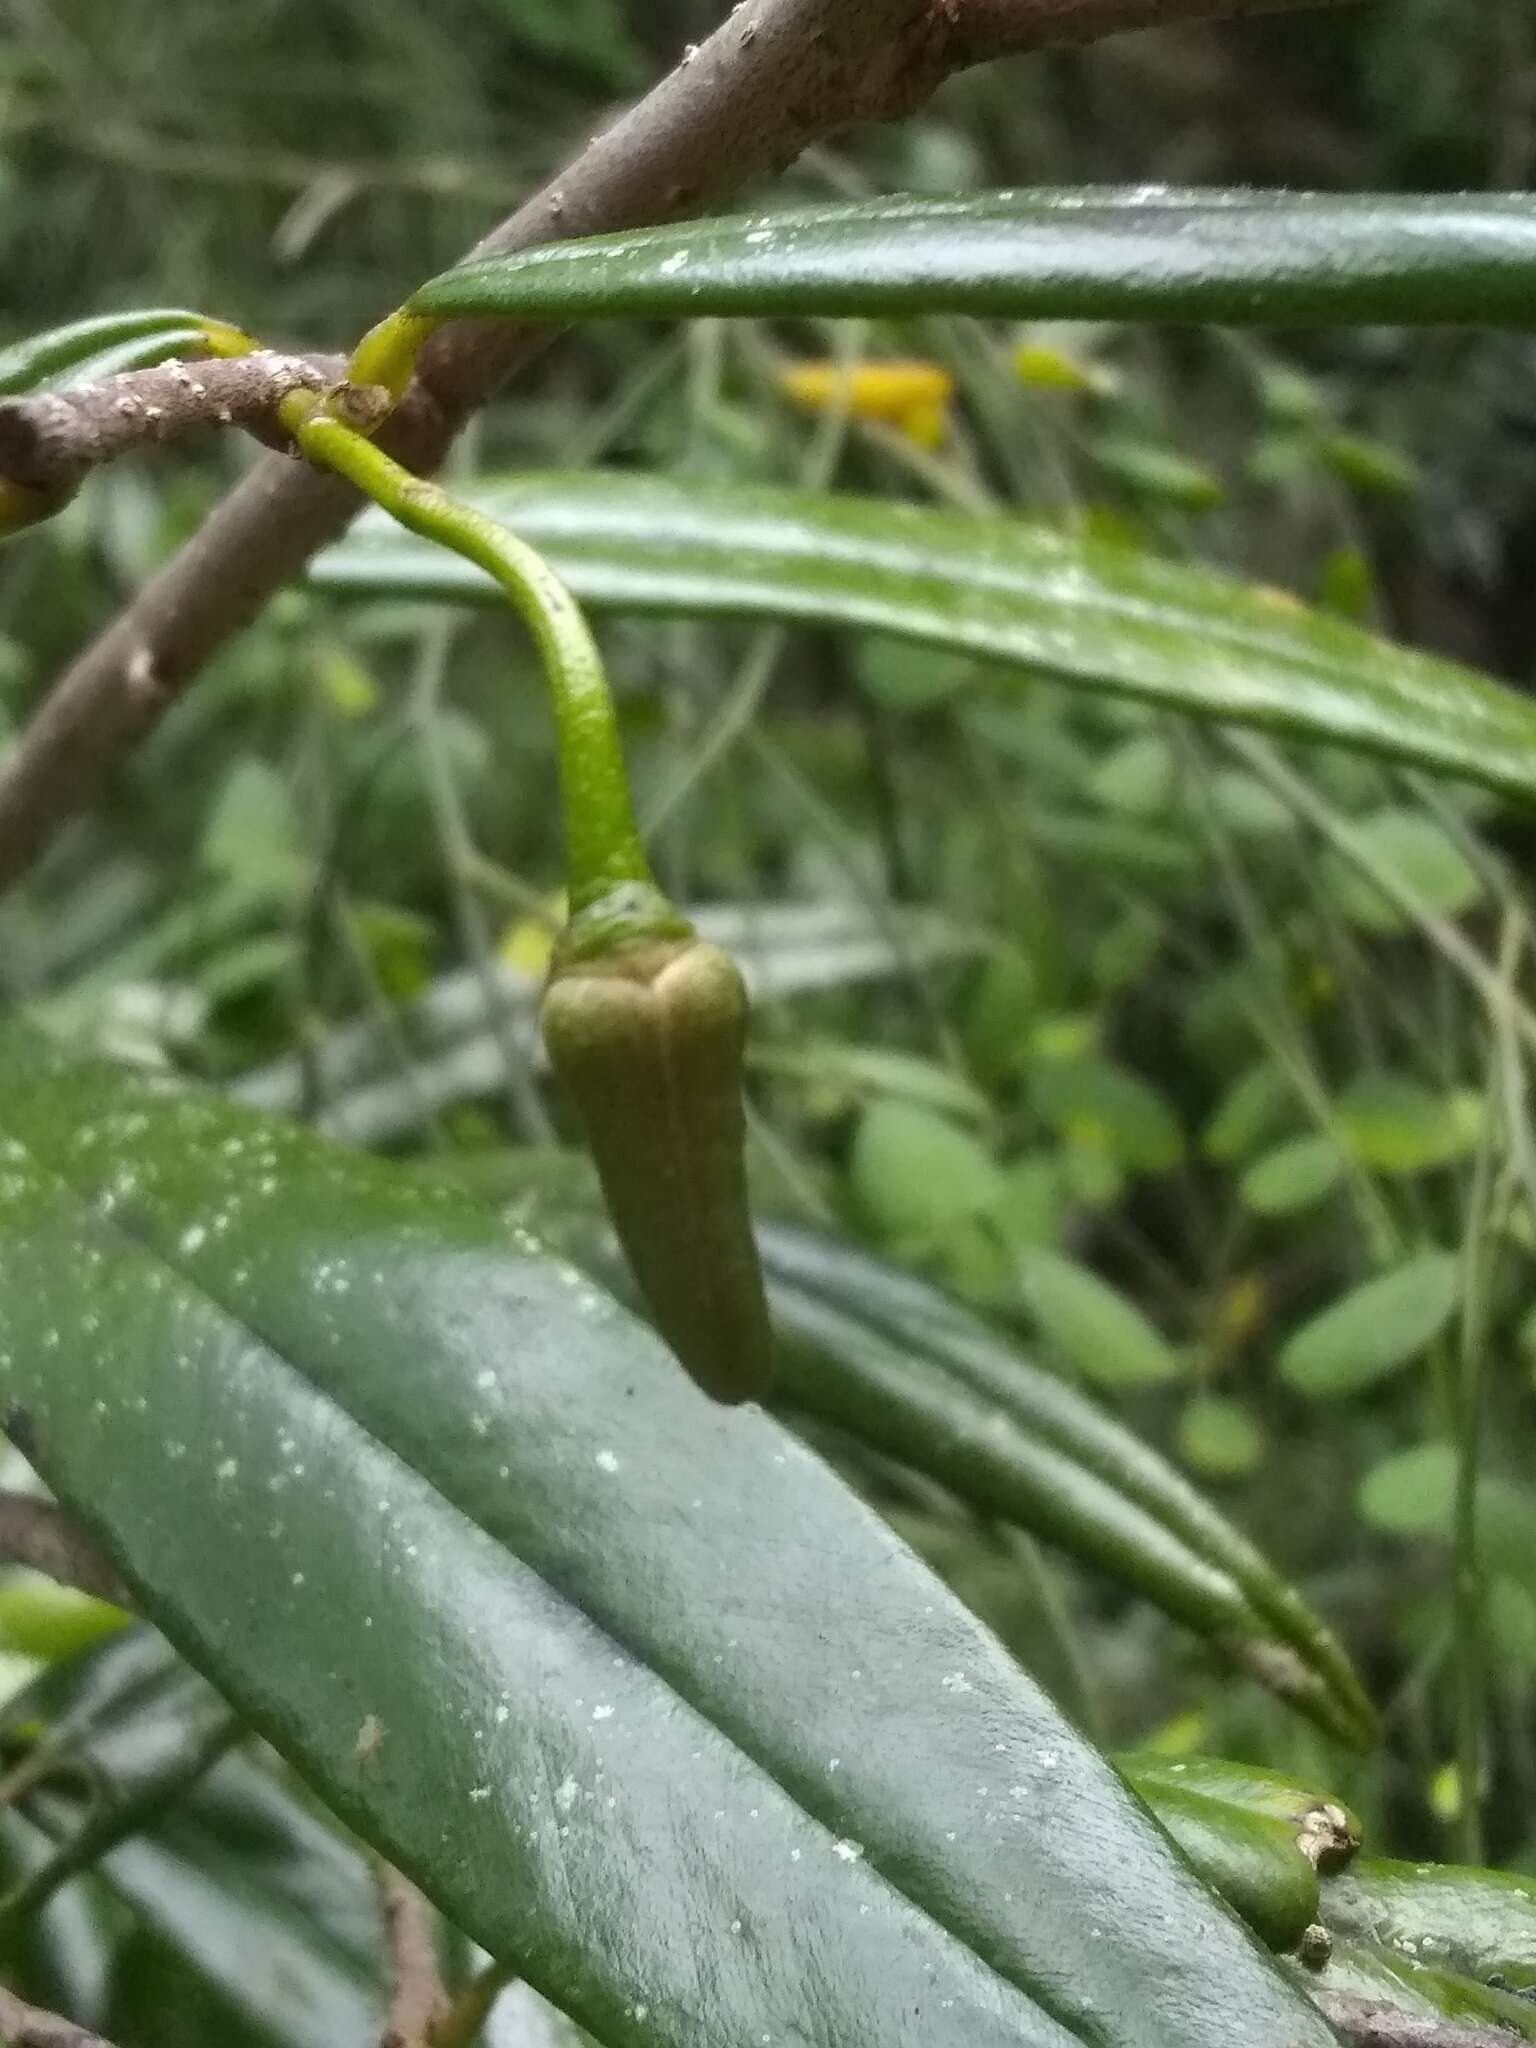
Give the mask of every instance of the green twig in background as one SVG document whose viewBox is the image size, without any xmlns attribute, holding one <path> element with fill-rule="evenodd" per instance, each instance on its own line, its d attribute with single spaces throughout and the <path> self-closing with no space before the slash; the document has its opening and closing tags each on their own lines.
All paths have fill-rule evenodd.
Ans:
<svg viewBox="0 0 1536 2048">
<path fill-rule="evenodd" d="M 1485 1113 L 1471 1181 L 1462 1251 L 1463 1303 L 1456 1380 L 1457 1473 L 1454 1518 L 1454 1603 L 1456 1755 L 1459 1795 L 1455 1835 L 1456 1855 L 1469 1865 L 1482 1862 L 1485 1850 L 1482 1820 L 1485 1739 L 1484 1626 L 1486 1591 L 1479 1557 L 1477 1511 L 1485 1385 L 1484 1356 L 1488 1340 L 1492 1287 L 1499 1242 L 1495 1209 L 1495 1156 L 1500 1134 L 1500 1108 L 1503 1086 L 1499 1046 L 1495 1042 L 1485 1094 Z M 1498 972 L 1501 983 L 1511 989 L 1518 971 L 1523 923 L 1507 919 Z M 1506 1168 L 1502 1184 L 1512 1185 L 1513 1173 Z"/>
</svg>

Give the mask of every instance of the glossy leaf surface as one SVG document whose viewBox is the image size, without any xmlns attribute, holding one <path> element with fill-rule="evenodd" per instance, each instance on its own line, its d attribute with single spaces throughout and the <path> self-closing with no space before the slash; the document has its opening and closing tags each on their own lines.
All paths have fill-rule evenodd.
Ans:
<svg viewBox="0 0 1536 2048">
<path fill-rule="evenodd" d="M 433 314 L 551 319 L 731 315 L 901 316 L 954 312 L 1028 319 L 1205 321 L 1242 325 L 1346 323 L 1528 324 L 1536 294 L 1536 202 L 1529 195 L 1353 196 L 1144 187 L 998 191 L 952 198 L 900 198 L 695 222 L 556 245 L 465 263 L 417 291 L 412 307 Z"/>
<path fill-rule="evenodd" d="M 882 633 L 1037 671 L 1170 708 L 1358 747 L 1524 796 L 1536 796 L 1536 705 L 1469 669 L 1387 644 L 1278 592 L 1242 587 L 1209 572 L 1103 543 L 1083 542 L 1015 519 L 770 488 L 719 487 L 615 474 L 530 476 L 484 483 L 462 495 L 543 550 L 580 598 L 596 608 L 642 613 L 759 617 Z M 492 601 L 495 589 L 477 570 L 370 515 L 311 570 L 320 587 L 349 593 Z"/>
<path fill-rule="evenodd" d="M 1536 1985 L 1536 1881 L 1516 1874 L 1448 1865 L 1426 1865 L 1387 1859 L 1362 1859 L 1328 1881 L 1324 1907 L 1329 1924 L 1344 1935 L 1485 1980 L 1497 1976 L 1516 1991 Z"/>
<path fill-rule="evenodd" d="M 1074 1385 L 1036 1364 L 1007 1336 L 927 1282 L 819 1233 L 763 1222 L 758 1233 L 782 1364 L 777 1399 L 791 1416 L 810 1417 L 933 1478 L 980 1512 L 1017 1524 L 1139 1592 L 1347 1742 L 1368 1745 L 1376 1733 L 1373 1710 L 1345 1653 L 1320 1617 L 1231 1524 L 1155 1450 Z M 598 1209 L 593 1179 L 570 1153 L 520 1152 L 420 1171 L 430 1180 L 468 1181 L 610 1284 L 624 1285 L 622 1264 Z"/>
<path fill-rule="evenodd" d="M 1283 1951 L 1292 1948 L 1318 1916 L 1318 1875 L 1299 1847 L 1294 1830 L 1284 1820 L 1222 1803 L 1176 1785 L 1164 1782 L 1137 1790 L 1192 1864 L 1272 1950 Z"/>
<path fill-rule="evenodd" d="M 31 336 L 0 351 L 0 398 L 8 398 L 139 367 L 164 359 L 178 349 L 197 345 L 202 331 L 199 316 L 182 309 L 139 309 L 85 319 Z"/>
<path fill-rule="evenodd" d="M 1086 1748 L 988 1634 L 810 1453 L 759 1412 L 714 1409 L 628 1314 L 489 1211 L 206 1096 L 59 1055 L 20 1026 L 0 1040 L 0 1371 L 10 1424 L 56 1487 L 107 1543 L 167 1634 L 358 1828 L 419 1880 L 457 1922 L 617 2048 L 737 2043 L 769 2032 L 784 2046 L 1200 2048 L 1226 2042 L 1235 2005 L 1256 2048 L 1326 2048 L 1329 2030 L 1181 1865 L 1107 1764 Z"/>
<path fill-rule="evenodd" d="M 1350 1742 L 1368 1743 L 1376 1732 L 1373 1711 L 1344 1652 L 1323 1621 L 1238 1531 L 1148 1445 L 1071 1384 L 1029 1362 L 1007 1338 L 929 1285 L 811 1233 L 770 1225 L 760 1232 L 773 1312 L 787 1346 L 783 1399 L 932 1476 L 983 1511 L 1015 1521 L 1127 1583 L 1220 1645 L 1271 1687 Z"/>
</svg>

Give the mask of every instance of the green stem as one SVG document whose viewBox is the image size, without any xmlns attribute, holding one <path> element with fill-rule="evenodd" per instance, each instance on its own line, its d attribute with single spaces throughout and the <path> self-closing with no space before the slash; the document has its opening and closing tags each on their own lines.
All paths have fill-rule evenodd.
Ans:
<svg viewBox="0 0 1536 2048">
<path fill-rule="evenodd" d="M 1485 1121 L 1474 1164 L 1463 1248 L 1463 1311 L 1455 1389 L 1457 1460 L 1454 1524 L 1453 1615 L 1455 1650 L 1455 1729 L 1460 1801 L 1455 1837 L 1457 1857 L 1467 1864 L 1484 1861 L 1483 1799 L 1486 1744 L 1486 1586 L 1478 1539 L 1478 1498 L 1485 1402 L 1484 1367 L 1498 1234 L 1495 1221 L 1494 1153 L 1502 1103 L 1497 1048 L 1485 1096 Z M 1502 950 L 1502 979 L 1512 984 L 1517 969 L 1520 928 L 1509 921 Z"/>
<path fill-rule="evenodd" d="M 423 345 L 443 322 L 439 318 L 411 313 L 402 308 L 386 317 L 362 337 L 353 352 L 347 368 L 347 380 L 353 384 L 382 386 L 397 404 L 411 381 Z"/>
<path fill-rule="evenodd" d="M 506 593 L 533 636 L 545 668 L 556 716 L 565 825 L 568 892 L 572 917 L 626 884 L 656 888 L 634 815 L 613 701 L 598 649 L 574 598 L 540 555 L 493 520 L 403 468 L 363 436 L 328 413 L 312 393 L 296 393 L 282 403 L 282 419 L 308 457 L 346 477 L 411 532 L 450 548 L 486 570 Z"/>
</svg>

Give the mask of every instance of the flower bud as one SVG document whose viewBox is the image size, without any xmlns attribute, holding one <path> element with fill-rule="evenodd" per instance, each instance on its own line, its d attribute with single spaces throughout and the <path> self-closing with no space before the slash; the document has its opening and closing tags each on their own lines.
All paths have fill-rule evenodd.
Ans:
<svg viewBox="0 0 1536 2048">
<path fill-rule="evenodd" d="M 728 954 L 690 935 L 631 938 L 586 956 L 558 954 L 541 1010 L 544 1036 L 552 1061 L 579 1108 L 616 1232 L 660 1333 L 697 1383 L 718 1401 L 735 1402 L 764 1395 L 771 1375 L 771 1335 L 746 1189 L 741 1067 L 748 1004 L 740 972 Z"/>
</svg>

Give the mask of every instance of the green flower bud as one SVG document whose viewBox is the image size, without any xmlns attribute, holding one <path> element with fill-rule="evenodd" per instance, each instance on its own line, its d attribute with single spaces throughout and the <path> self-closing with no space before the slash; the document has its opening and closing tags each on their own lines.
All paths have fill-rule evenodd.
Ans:
<svg viewBox="0 0 1536 2048">
<path fill-rule="evenodd" d="M 610 920 L 578 917 L 557 956 L 542 1008 L 542 1026 L 550 1057 L 581 1113 L 615 1229 L 658 1329 L 688 1372 L 714 1399 L 732 1403 L 764 1395 L 772 1372 L 771 1336 L 745 1181 L 741 1068 L 748 1000 L 738 968 L 726 952 L 699 940 L 673 912 L 666 929 L 592 946 L 593 928 Z"/>
</svg>

